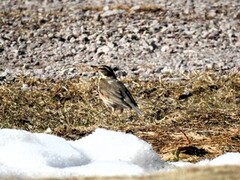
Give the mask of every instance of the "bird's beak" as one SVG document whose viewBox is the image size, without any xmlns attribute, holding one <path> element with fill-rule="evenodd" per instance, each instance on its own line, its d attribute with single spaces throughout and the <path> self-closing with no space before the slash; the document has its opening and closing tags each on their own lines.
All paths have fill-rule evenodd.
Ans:
<svg viewBox="0 0 240 180">
<path fill-rule="evenodd" d="M 90 67 L 97 70 L 99 69 L 99 66 L 93 65 L 90 66 Z"/>
</svg>

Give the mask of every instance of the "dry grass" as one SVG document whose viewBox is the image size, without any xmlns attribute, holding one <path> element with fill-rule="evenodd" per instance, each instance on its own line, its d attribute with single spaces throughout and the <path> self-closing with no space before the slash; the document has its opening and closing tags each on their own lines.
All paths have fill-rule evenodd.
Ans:
<svg viewBox="0 0 240 180">
<path fill-rule="evenodd" d="M 96 89 L 96 79 L 85 80 L 81 79 L 64 80 L 60 81 L 34 79 L 30 77 L 22 77 L 16 78 L 14 82 L 0 85 L 0 124 L 1 128 L 11 128 L 24 129 L 33 132 L 43 132 L 49 128 L 51 129 L 51 133 L 69 139 L 77 139 L 92 132 L 95 128 L 100 127 L 132 133 L 152 144 L 154 149 L 163 159 L 172 161 L 176 160 L 197 161 L 204 158 L 212 158 L 227 151 L 240 152 L 240 131 L 240 73 L 236 74 L 229 74 L 218 76 L 210 71 L 209 73 L 197 74 L 178 82 L 174 82 L 162 80 L 140 81 L 136 79 L 126 79 L 125 82 L 133 94 L 144 113 L 144 117 L 139 117 L 133 112 L 126 111 L 122 115 L 112 114 L 110 109 L 106 108 L 98 97 Z"/>
</svg>

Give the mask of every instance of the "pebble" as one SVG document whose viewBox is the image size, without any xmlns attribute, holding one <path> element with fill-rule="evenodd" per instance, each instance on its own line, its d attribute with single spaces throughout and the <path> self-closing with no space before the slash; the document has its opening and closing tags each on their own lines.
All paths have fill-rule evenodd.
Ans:
<svg viewBox="0 0 240 180">
<path fill-rule="evenodd" d="M 107 10 L 101 14 L 101 17 L 107 17 L 121 14 L 125 13 L 125 11 L 123 10 L 119 10 L 116 9 L 112 10 Z"/>
</svg>

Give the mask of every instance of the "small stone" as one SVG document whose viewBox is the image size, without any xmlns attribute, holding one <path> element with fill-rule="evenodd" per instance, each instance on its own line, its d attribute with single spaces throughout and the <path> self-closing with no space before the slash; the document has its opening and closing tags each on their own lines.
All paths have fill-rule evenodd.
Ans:
<svg viewBox="0 0 240 180">
<path fill-rule="evenodd" d="M 217 15 L 215 10 L 213 9 L 214 10 L 210 10 L 210 11 L 206 13 L 206 17 L 209 19 L 214 19 L 216 16 Z"/>
<path fill-rule="evenodd" d="M 234 19 L 240 20 L 240 9 L 238 12 L 234 14 Z"/>
<path fill-rule="evenodd" d="M 50 38 L 51 38 L 55 35 L 53 33 L 49 33 L 48 36 Z"/>
<path fill-rule="evenodd" d="M 104 6 L 103 9 L 103 11 L 107 11 L 111 9 L 110 8 L 109 6 Z"/>
<path fill-rule="evenodd" d="M 51 127 L 50 129 L 49 127 L 43 132 L 48 134 L 52 133 Z"/>
<path fill-rule="evenodd" d="M 45 70 L 44 72 L 44 69 L 35 69 L 34 72 L 35 75 L 40 75 L 44 74 Z"/>
<path fill-rule="evenodd" d="M 25 70 L 30 69 L 30 65 L 28 64 L 24 64 L 23 67 L 23 69 L 27 69 Z"/>
<path fill-rule="evenodd" d="M 99 21 L 101 19 L 101 15 L 99 14 L 95 14 L 93 19 L 96 21 Z"/>
<path fill-rule="evenodd" d="M 168 49 L 170 49 L 168 45 L 165 45 L 161 47 L 161 52 L 166 52 L 170 50 Z"/>
<path fill-rule="evenodd" d="M 26 91 L 30 90 L 30 86 L 29 88 L 28 84 L 24 84 L 26 83 L 22 84 L 21 90 L 24 92 L 25 91 Z"/>
<path fill-rule="evenodd" d="M 141 7 L 140 5 L 135 5 L 137 6 L 133 6 L 131 9 L 131 11 L 138 11 L 142 8 Z"/>
<path fill-rule="evenodd" d="M 111 49 L 107 46 L 103 46 L 97 49 L 97 54 L 101 53 L 105 53 L 105 54 L 109 52 L 110 50 Z"/>
<path fill-rule="evenodd" d="M 121 14 L 125 13 L 125 11 L 124 10 L 120 10 L 114 9 L 115 10 L 111 10 L 105 11 L 102 15 L 101 13 L 101 17 L 107 17 Z"/>
</svg>

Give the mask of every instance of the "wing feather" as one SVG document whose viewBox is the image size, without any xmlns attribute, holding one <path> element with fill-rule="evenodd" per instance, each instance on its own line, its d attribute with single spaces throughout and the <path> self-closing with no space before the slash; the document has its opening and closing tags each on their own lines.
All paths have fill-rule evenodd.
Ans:
<svg viewBox="0 0 240 180">
<path fill-rule="evenodd" d="M 117 80 L 116 79 L 109 81 L 102 79 L 99 83 L 99 88 L 101 92 L 99 92 L 105 96 L 110 97 L 112 101 L 116 104 L 120 106 L 127 107 L 133 108 L 131 107 L 136 106 L 137 106 L 137 104 L 133 98 L 131 94 L 128 90 L 124 85 L 124 84 Z"/>
</svg>

